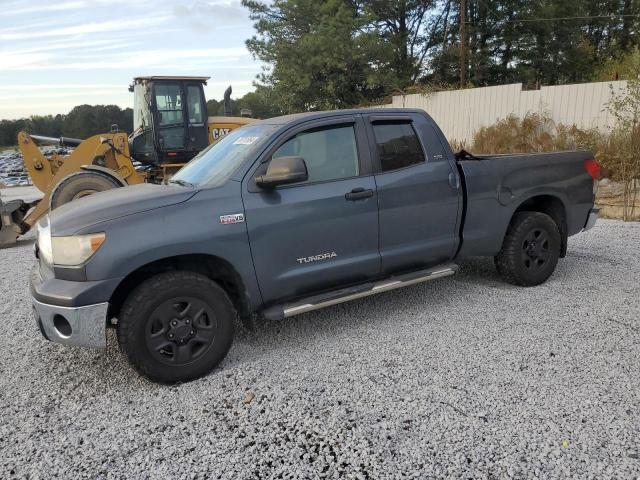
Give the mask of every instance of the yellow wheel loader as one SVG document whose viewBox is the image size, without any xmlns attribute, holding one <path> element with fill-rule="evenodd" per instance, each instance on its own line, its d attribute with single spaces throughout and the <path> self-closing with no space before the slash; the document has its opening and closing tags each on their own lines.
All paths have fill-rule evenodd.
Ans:
<svg viewBox="0 0 640 480">
<path fill-rule="evenodd" d="M 154 76 L 135 78 L 129 89 L 134 93 L 134 129 L 131 135 L 121 132 L 115 124 L 111 132 L 93 136 L 84 140 L 63 137 L 55 138 L 29 134 L 23 131 L 18 134 L 18 143 L 26 168 L 33 183 L 45 196 L 37 202 L 14 200 L 3 204 L 0 198 L 0 248 L 14 244 L 19 236 L 29 231 L 38 220 L 50 210 L 81 197 L 113 188 L 145 182 L 160 183 L 167 179 L 208 145 L 214 143 L 232 130 L 254 121 L 251 117 L 231 117 L 230 99 L 231 87 L 225 92 L 225 116 L 208 117 L 203 87 L 210 77 L 183 77 Z M 73 152 L 66 156 L 55 154 L 46 158 L 38 146 L 43 144 L 56 144 L 75 148 Z"/>
</svg>

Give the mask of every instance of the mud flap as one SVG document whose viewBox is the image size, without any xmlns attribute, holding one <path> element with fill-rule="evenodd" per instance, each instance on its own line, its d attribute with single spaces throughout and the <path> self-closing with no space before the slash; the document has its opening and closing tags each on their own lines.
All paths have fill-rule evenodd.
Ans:
<svg viewBox="0 0 640 480">
<path fill-rule="evenodd" d="M 15 244 L 18 237 L 30 228 L 24 228 L 23 221 L 28 211 L 36 202 L 27 203 L 22 200 L 12 200 L 5 203 L 0 198 L 0 248 L 4 248 Z"/>
</svg>

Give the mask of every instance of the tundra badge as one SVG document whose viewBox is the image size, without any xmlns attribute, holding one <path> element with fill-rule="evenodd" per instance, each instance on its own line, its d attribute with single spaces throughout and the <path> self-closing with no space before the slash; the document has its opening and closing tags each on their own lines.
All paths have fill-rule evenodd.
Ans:
<svg viewBox="0 0 640 480">
<path fill-rule="evenodd" d="M 337 257 L 337 254 L 334 252 L 327 252 L 329 253 L 325 253 L 308 257 L 298 258 L 297 261 L 300 264 L 313 262 Z"/>
<path fill-rule="evenodd" d="M 244 214 L 242 213 L 236 213 L 238 214 L 222 215 L 220 217 L 220 223 L 224 225 L 229 224 L 241 223 L 244 222 Z"/>
</svg>

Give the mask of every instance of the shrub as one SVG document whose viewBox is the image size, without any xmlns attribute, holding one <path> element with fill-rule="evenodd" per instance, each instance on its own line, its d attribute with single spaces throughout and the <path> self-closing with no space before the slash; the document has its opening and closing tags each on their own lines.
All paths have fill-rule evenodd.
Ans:
<svg viewBox="0 0 640 480">
<path fill-rule="evenodd" d="M 529 114 L 521 119 L 515 116 L 510 116 L 490 126 L 484 127 L 476 132 L 470 150 L 475 153 L 519 153 L 585 149 L 591 150 L 602 167 L 603 176 L 623 184 L 623 220 L 634 219 L 640 171 L 640 82 L 638 87 L 629 88 L 621 97 L 612 96 L 612 101 L 609 106 L 617 120 L 616 126 L 607 133 L 594 129 L 585 129 L 555 123 L 545 115 Z M 455 147 L 461 147 L 460 141 L 456 143 Z"/>
<path fill-rule="evenodd" d="M 494 125 L 483 127 L 474 134 L 473 143 L 471 150 L 478 153 L 515 153 L 538 152 L 579 149 L 584 148 L 596 151 L 603 140 L 603 135 L 595 129 L 583 130 L 573 126 L 568 126 L 561 124 L 555 124 L 549 117 L 535 113 L 530 113 L 521 119 L 513 115 L 499 121 Z"/>
</svg>

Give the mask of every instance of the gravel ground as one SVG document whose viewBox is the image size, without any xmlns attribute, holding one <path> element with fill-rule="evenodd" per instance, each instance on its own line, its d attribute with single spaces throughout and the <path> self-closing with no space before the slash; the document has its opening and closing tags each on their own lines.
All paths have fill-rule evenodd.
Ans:
<svg viewBox="0 0 640 480">
<path fill-rule="evenodd" d="M 459 275 L 308 314 L 279 323 L 259 323 L 254 331 L 242 331 L 222 367 L 200 381 L 173 387 L 155 385 L 137 376 L 120 355 L 113 335 L 105 352 L 64 347 L 43 341 L 32 320 L 26 284 L 32 257 L 32 241 L 0 252 L 2 297 L 0 316 L 5 333 L 0 338 L 0 412 L 0 477 L 59 478 L 407 478 L 455 477 L 478 478 L 640 478 L 640 225 L 601 220 L 593 231 L 571 238 L 568 256 L 547 284 L 526 290 L 501 283 L 490 260 L 464 261 Z"/>
</svg>

